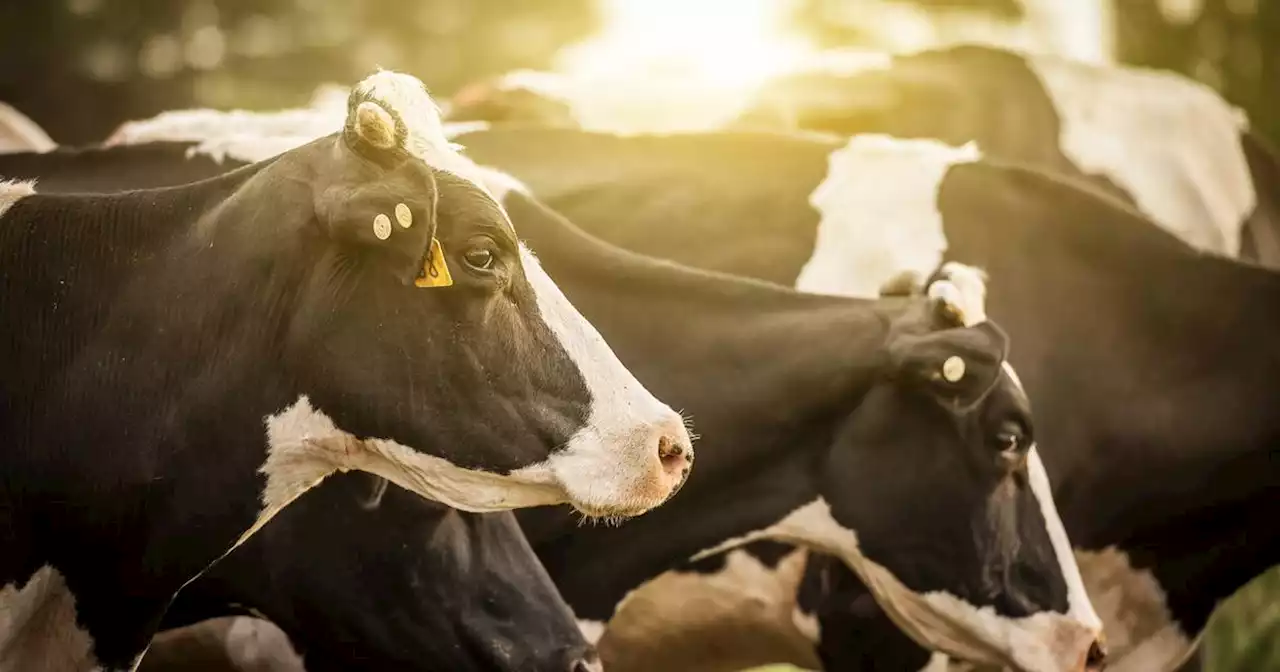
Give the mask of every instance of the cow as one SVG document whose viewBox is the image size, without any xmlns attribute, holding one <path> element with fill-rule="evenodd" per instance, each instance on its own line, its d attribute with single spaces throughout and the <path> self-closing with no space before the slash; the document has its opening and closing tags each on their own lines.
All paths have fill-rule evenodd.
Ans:
<svg viewBox="0 0 1280 672">
<path fill-rule="evenodd" d="M 344 128 L 279 156 L 189 186 L 99 195 L 37 193 L 30 181 L 0 183 L 0 313 L 10 328 L 0 345 L 0 435 L 5 438 L 0 471 L 0 669 L 134 669 L 174 593 L 315 484 L 336 471 L 368 471 L 418 494 L 464 510 L 487 511 L 567 502 L 587 516 L 634 516 L 664 502 L 685 482 L 693 452 L 684 419 L 637 381 L 517 240 L 500 203 L 468 172 L 470 164 L 443 139 L 435 106 L 418 79 L 382 70 L 354 87 Z"/>
<path fill-rule="evenodd" d="M 861 70 L 816 67 L 788 74 L 767 84 L 732 128 L 804 129 L 848 136 L 869 133 L 939 141 L 956 146 L 975 141 L 986 156 L 1024 163 L 1085 180 L 1137 207 L 1150 218 L 1198 248 L 1280 267 L 1280 160 L 1267 140 L 1249 127 L 1246 115 L 1205 85 L 1171 72 L 1124 66 L 1091 64 L 1051 55 L 1022 53 L 988 45 L 960 45 L 867 61 Z"/>
<path fill-rule="evenodd" d="M 1049 489 L 1029 440 L 1033 432 L 1024 397 L 1003 361 L 1008 342 L 982 314 L 982 283 L 967 273 L 935 284 L 933 299 L 878 303 L 809 296 L 759 283 L 694 271 L 630 255 L 582 234 L 510 182 L 489 174 L 508 211 L 577 304 L 585 302 L 615 348 L 652 388 L 676 395 L 707 432 L 700 442 L 701 473 L 663 508 L 673 512 L 651 525 L 583 528 L 563 510 L 540 510 L 520 522 L 584 626 L 598 627 L 630 589 L 685 558 L 760 536 L 784 538 L 833 551 L 870 579 L 878 598 L 925 644 L 1026 670 L 1095 668 L 1104 655 L 1092 633 L 1093 613 L 1082 593 L 1050 498 L 1035 495 Z M 973 381 L 976 396 L 945 388 L 951 378 Z M 653 321 L 667 310 L 679 310 L 689 321 Z M 1005 465 L 990 473 L 992 453 Z M 152 171 L 159 180 L 173 171 L 162 168 Z M 330 586 L 321 575 L 308 575 L 313 582 Z M 930 366 L 949 366 L 945 378 Z M 120 158 L 125 147 L 105 150 Z"/>
<path fill-rule="evenodd" d="M 1087 583 L 1091 573 L 1108 591 L 1093 595 L 1107 625 L 1114 669 L 1154 670 L 1187 656 L 1216 604 L 1280 559 L 1269 530 L 1276 515 L 1274 446 L 1280 430 L 1273 408 L 1278 361 L 1264 336 L 1275 331 L 1267 310 L 1280 293 L 1276 272 L 1197 251 L 1116 199 L 1063 176 L 983 158 L 976 146 L 869 136 L 837 141 L 746 133 L 626 137 L 572 130 L 495 129 L 456 136 L 475 160 L 512 172 L 541 199 L 592 233 L 631 250 L 721 272 L 740 273 L 818 293 L 873 297 L 898 272 L 926 276 L 949 259 L 981 266 L 992 279 L 989 313 L 1007 327 L 1018 345 L 1010 357 L 1035 403 L 1039 443 Z M 838 648 L 853 656 L 860 645 L 848 623 L 837 628 L 820 612 L 825 655 Z M 849 615 L 851 599 L 831 610 Z"/>
<path fill-rule="evenodd" d="M 600 661 L 509 512 L 471 515 L 447 508 L 365 474 L 352 473 L 336 476 L 306 494 L 258 533 L 185 588 L 164 620 L 169 629 L 153 642 L 139 672 L 185 671 L 196 660 L 207 660 L 212 669 L 251 670 L 269 660 L 275 672 L 305 669 L 309 672 L 358 668 L 409 670 L 547 670 L 557 672 L 599 672 Z M 234 613 L 239 616 L 208 625 L 195 625 L 209 614 Z M 275 626 L 248 616 L 268 617 Z"/>
<path fill-rule="evenodd" d="M 28 117 L 6 103 L 0 102 L 0 154 L 19 152 L 40 152 L 49 151 L 57 145 L 41 127 Z"/>
</svg>

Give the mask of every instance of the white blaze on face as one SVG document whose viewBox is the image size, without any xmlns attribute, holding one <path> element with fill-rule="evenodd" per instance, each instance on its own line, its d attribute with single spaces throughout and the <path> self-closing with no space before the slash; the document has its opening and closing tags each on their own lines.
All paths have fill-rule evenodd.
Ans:
<svg viewBox="0 0 1280 672">
<path fill-rule="evenodd" d="M 881 286 L 898 272 L 912 270 L 925 277 L 937 267 L 947 246 L 937 200 L 941 181 L 953 164 L 977 161 L 981 156 L 973 143 L 957 148 L 931 140 L 900 140 L 881 135 L 854 136 L 847 145 L 829 155 L 827 176 L 809 197 L 810 204 L 821 214 L 813 253 L 801 271 L 795 285 L 800 291 L 870 298 L 876 297 Z"/>
<path fill-rule="evenodd" d="M 1033 495 L 1037 501 L 1067 587 L 1069 614 L 1092 628 L 1101 629 L 1103 624 L 1094 608 L 1077 563 L 1074 551 L 1068 538 L 1065 528 L 1057 511 L 1051 485 L 1036 447 L 1032 445 L 1028 455 L 1027 466 L 1029 485 Z M 1015 369 L 1007 361 L 1002 363 L 1005 372 L 1019 389 L 1025 391 Z"/>
<path fill-rule="evenodd" d="M 2 217 L 7 210 L 20 200 L 35 193 L 35 181 L 8 181 L 0 180 L 0 215 Z"/>
<path fill-rule="evenodd" d="M 1045 56 L 1026 57 L 1029 67 L 1038 76 L 1061 121 L 1059 144 L 1064 155 L 1085 173 L 1105 177 L 1130 194 L 1140 210 L 1175 235 L 1201 249 L 1230 256 L 1239 255 L 1241 225 L 1256 205 L 1256 196 L 1240 137 L 1248 124 L 1242 112 L 1227 103 L 1209 87 L 1176 74 L 1129 67 L 1098 67 Z"/>
<path fill-rule="evenodd" d="M 553 454 L 544 464 L 516 471 L 515 475 L 548 474 L 553 482 L 562 487 L 578 508 L 588 513 L 634 515 L 661 503 L 683 481 L 680 473 L 668 473 L 661 463 L 657 445 L 661 436 L 690 452 L 692 443 L 680 415 L 657 399 L 624 367 L 597 331 L 572 305 L 546 273 L 535 257 L 521 246 L 525 274 L 535 294 L 542 319 L 576 365 L 591 395 L 592 403 L 586 425 L 575 433 L 564 449 Z"/>
</svg>

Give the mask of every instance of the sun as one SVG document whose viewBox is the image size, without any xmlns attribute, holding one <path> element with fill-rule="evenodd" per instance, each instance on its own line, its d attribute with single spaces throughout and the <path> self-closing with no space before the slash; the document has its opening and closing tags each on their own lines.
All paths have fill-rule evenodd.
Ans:
<svg viewBox="0 0 1280 672">
<path fill-rule="evenodd" d="M 555 67 L 591 95 L 575 96 L 580 120 L 587 127 L 606 125 L 612 130 L 625 130 L 628 125 L 654 130 L 709 128 L 733 116 L 758 86 L 774 75 L 789 71 L 814 56 L 816 50 L 807 40 L 783 31 L 788 3 L 777 0 L 602 0 L 606 25 L 598 35 L 563 50 Z"/>
</svg>

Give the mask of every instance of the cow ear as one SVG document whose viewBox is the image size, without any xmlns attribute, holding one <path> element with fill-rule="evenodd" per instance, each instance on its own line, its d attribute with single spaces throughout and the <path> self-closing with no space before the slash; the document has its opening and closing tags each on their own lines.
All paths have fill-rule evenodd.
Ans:
<svg viewBox="0 0 1280 672">
<path fill-rule="evenodd" d="M 452 284 L 443 248 L 436 236 L 436 187 L 430 169 L 412 162 L 408 162 L 376 180 L 333 186 L 323 192 L 317 211 L 333 240 L 359 257 L 379 266 L 384 266 L 403 284 L 424 288 L 448 286 Z"/>
<path fill-rule="evenodd" d="M 898 334 L 888 345 L 891 366 L 898 379 L 923 387 L 954 411 L 965 412 L 977 405 L 995 386 L 1003 372 L 1003 363 L 1007 357 L 1008 337 L 995 323 L 987 321 L 974 326 L 948 329 L 921 334 Z"/>
</svg>

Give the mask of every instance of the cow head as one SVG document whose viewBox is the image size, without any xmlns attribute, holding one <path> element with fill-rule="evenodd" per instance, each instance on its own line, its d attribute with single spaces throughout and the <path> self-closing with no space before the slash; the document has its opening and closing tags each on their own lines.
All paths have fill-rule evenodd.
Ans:
<svg viewBox="0 0 1280 672">
<path fill-rule="evenodd" d="M 600 669 L 597 656 L 509 512 L 474 514 L 458 512 L 363 474 L 343 474 L 308 493 L 280 514 L 272 524 L 210 570 L 178 598 L 170 617 L 181 622 L 222 615 L 231 601 L 264 615 L 286 631 L 304 657 L 308 672 L 353 669 L 406 669 L 587 672 Z M 341 539 L 342 548 L 333 548 L 334 539 Z"/>
<path fill-rule="evenodd" d="M 891 322 L 879 359 L 879 371 L 858 406 L 838 430 L 835 445 L 821 466 L 823 499 L 793 515 L 783 528 L 792 527 L 794 538 L 839 554 L 871 589 L 898 626 L 924 645 L 972 660 L 1033 672 L 1079 671 L 1101 659 L 1100 623 L 1084 590 L 1035 445 L 1035 432 L 1028 401 L 1007 361 L 1008 337 L 983 315 L 984 280 L 975 270 L 950 264 L 923 296 Z"/>
<path fill-rule="evenodd" d="M 437 109 L 418 79 L 382 71 L 352 89 L 345 130 L 274 158 L 202 225 L 208 250 L 234 250 L 240 267 L 219 269 L 222 275 L 235 275 L 241 289 L 283 304 L 277 357 L 295 394 L 288 406 L 268 418 L 267 505 L 277 509 L 332 471 L 354 469 L 372 472 L 419 494 L 465 510 L 482 511 L 567 502 L 589 515 L 629 516 L 662 503 L 684 481 L 693 455 L 682 417 L 652 396 L 624 367 L 592 326 L 577 312 L 518 239 L 502 206 L 468 172 L 473 166 L 443 138 Z M 264 205 L 290 203 L 289 209 Z"/>
</svg>

